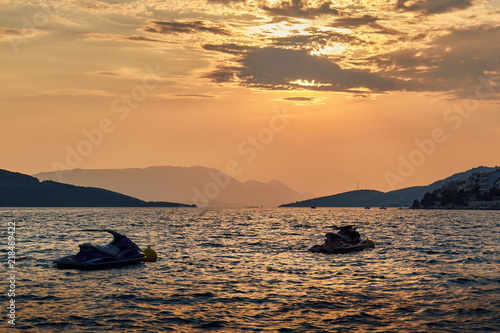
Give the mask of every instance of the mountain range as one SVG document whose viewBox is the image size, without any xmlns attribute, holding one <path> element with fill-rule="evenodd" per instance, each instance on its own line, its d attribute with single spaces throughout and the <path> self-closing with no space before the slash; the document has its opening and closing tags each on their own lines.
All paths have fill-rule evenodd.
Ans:
<svg viewBox="0 0 500 333">
<path fill-rule="evenodd" d="M 187 167 L 169 166 L 156 166 L 158 167 L 118 169 L 76 169 L 67 171 L 45 172 L 32 175 L 41 180 L 52 180 L 80 186 L 88 186 L 104 188 L 148 201 L 165 201 L 180 202 L 188 204 L 195 204 L 199 207 L 233 207 L 256 206 L 275 207 L 286 202 L 308 199 L 315 195 L 309 194 L 300 194 L 281 182 L 274 180 L 266 183 L 253 180 L 241 182 L 219 170 L 200 166 Z"/>
<path fill-rule="evenodd" d="M 321 207 L 407 207 L 412 205 L 414 200 L 420 200 L 427 192 L 431 192 L 440 188 L 449 181 L 466 180 L 474 173 L 495 171 L 498 167 L 487 167 L 481 166 L 464 172 L 455 174 L 442 180 L 437 181 L 429 185 L 412 187 L 387 192 L 383 192 L 374 190 L 361 190 L 353 191 L 301 201 L 281 205 L 280 207 L 310 207 L 312 206 Z"/>
<path fill-rule="evenodd" d="M 74 170 L 41 173 L 31 176 L 0 169 L 0 206 L 37 207 L 45 206 L 84 207 L 168 207 L 191 206 L 195 204 L 200 207 L 259 206 L 302 207 L 374 207 L 378 206 L 391 207 L 411 206 L 414 200 L 419 200 L 427 193 L 441 188 L 446 182 L 467 179 L 474 173 L 493 171 L 498 167 L 478 167 L 446 178 L 426 186 L 410 187 L 388 192 L 372 190 L 358 190 L 310 199 L 311 194 L 300 194 L 284 184 L 275 180 L 265 183 L 257 181 L 241 182 L 216 169 L 201 167 L 170 167 L 166 166 L 140 169 Z"/>
<path fill-rule="evenodd" d="M 48 180 L 41 182 L 36 178 L 31 176 L 15 172 L 8 171 L 0 169 L 0 207 L 184 207 L 187 205 L 169 202 L 148 202 L 118 193 L 98 188 L 83 187 L 65 184 Z"/>
</svg>

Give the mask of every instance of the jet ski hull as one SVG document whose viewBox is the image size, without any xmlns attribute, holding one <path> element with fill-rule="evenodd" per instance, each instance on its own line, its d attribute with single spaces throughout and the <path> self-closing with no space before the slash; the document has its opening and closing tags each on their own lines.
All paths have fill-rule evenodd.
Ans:
<svg viewBox="0 0 500 333">
<path fill-rule="evenodd" d="M 346 253 L 363 251 L 367 246 L 367 242 L 365 242 L 358 244 L 354 245 L 350 245 L 343 247 L 327 247 L 320 245 L 316 245 L 310 248 L 309 251 L 315 253 L 341 254 Z"/>
<path fill-rule="evenodd" d="M 145 256 L 143 256 L 136 258 L 119 259 L 109 258 L 100 258 L 92 260 L 86 261 L 79 261 L 74 259 L 75 255 L 70 255 L 58 259 L 54 261 L 56 268 L 61 269 L 69 269 L 92 270 L 106 269 L 113 268 L 117 268 L 132 265 L 137 265 L 141 263 Z"/>
</svg>

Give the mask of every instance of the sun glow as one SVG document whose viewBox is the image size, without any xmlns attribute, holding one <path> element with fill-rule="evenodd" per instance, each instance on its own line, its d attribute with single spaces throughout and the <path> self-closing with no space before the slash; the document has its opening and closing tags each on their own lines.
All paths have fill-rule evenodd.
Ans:
<svg viewBox="0 0 500 333">
<path fill-rule="evenodd" d="M 311 51 L 310 54 L 318 56 L 323 55 L 331 55 L 340 54 L 346 51 L 347 47 L 338 43 L 332 46 L 324 46 L 324 47 L 320 49 L 315 51 Z"/>
<path fill-rule="evenodd" d="M 280 22 L 278 23 L 271 23 L 258 26 L 250 28 L 250 32 L 253 34 L 264 34 L 272 37 L 279 38 L 300 35 L 308 35 L 309 33 L 303 31 L 308 28 L 310 24 L 304 23 L 297 23 L 291 24 L 287 22 Z"/>
<path fill-rule="evenodd" d="M 288 83 L 308 87 L 317 87 L 328 86 L 332 86 L 332 84 L 322 83 L 317 82 L 314 80 L 311 81 L 307 80 L 298 79 L 298 80 L 291 81 Z"/>
</svg>

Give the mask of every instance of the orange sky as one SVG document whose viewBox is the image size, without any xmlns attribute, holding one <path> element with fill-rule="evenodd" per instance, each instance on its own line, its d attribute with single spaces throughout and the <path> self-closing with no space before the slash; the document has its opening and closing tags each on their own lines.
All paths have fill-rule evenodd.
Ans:
<svg viewBox="0 0 500 333">
<path fill-rule="evenodd" d="M 121 168 L 165 165 L 214 167 L 226 171 L 229 162 L 236 161 L 240 167 L 235 179 L 279 180 L 299 191 L 309 191 L 321 196 L 366 187 L 386 191 L 409 186 L 422 185 L 480 165 L 498 166 L 499 121 L 500 77 L 500 1 L 449 0 L 385 1 L 273 0 L 111 1 L 42 1 L 26 4 L 15 1 L 0 1 L 0 84 L 1 168 L 30 174 L 62 168 Z"/>
</svg>

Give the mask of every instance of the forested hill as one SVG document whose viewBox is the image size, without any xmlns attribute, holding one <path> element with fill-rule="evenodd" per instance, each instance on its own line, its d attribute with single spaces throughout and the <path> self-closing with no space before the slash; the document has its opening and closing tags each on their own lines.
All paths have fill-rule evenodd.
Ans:
<svg viewBox="0 0 500 333">
<path fill-rule="evenodd" d="M 284 204 L 280 207 L 308 207 L 312 206 L 321 207 L 374 207 L 378 206 L 391 207 L 412 206 L 414 201 L 422 199 L 427 192 L 431 192 L 440 188 L 448 182 L 461 180 L 465 182 L 472 174 L 482 172 L 488 172 L 496 170 L 496 167 L 487 167 L 481 166 L 451 176 L 426 186 L 418 186 L 405 188 L 388 192 L 384 192 L 373 190 L 363 190 L 351 191 L 333 195 L 316 198 L 308 200 Z"/>
<path fill-rule="evenodd" d="M 16 172 L 12 172 L 0 169 L 0 206 L 3 207 L 186 207 L 189 205 L 167 202 L 148 202 L 118 193 L 98 188 L 76 186 L 50 181 L 46 181 L 40 182 L 37 178 Z"/>
</svg>

